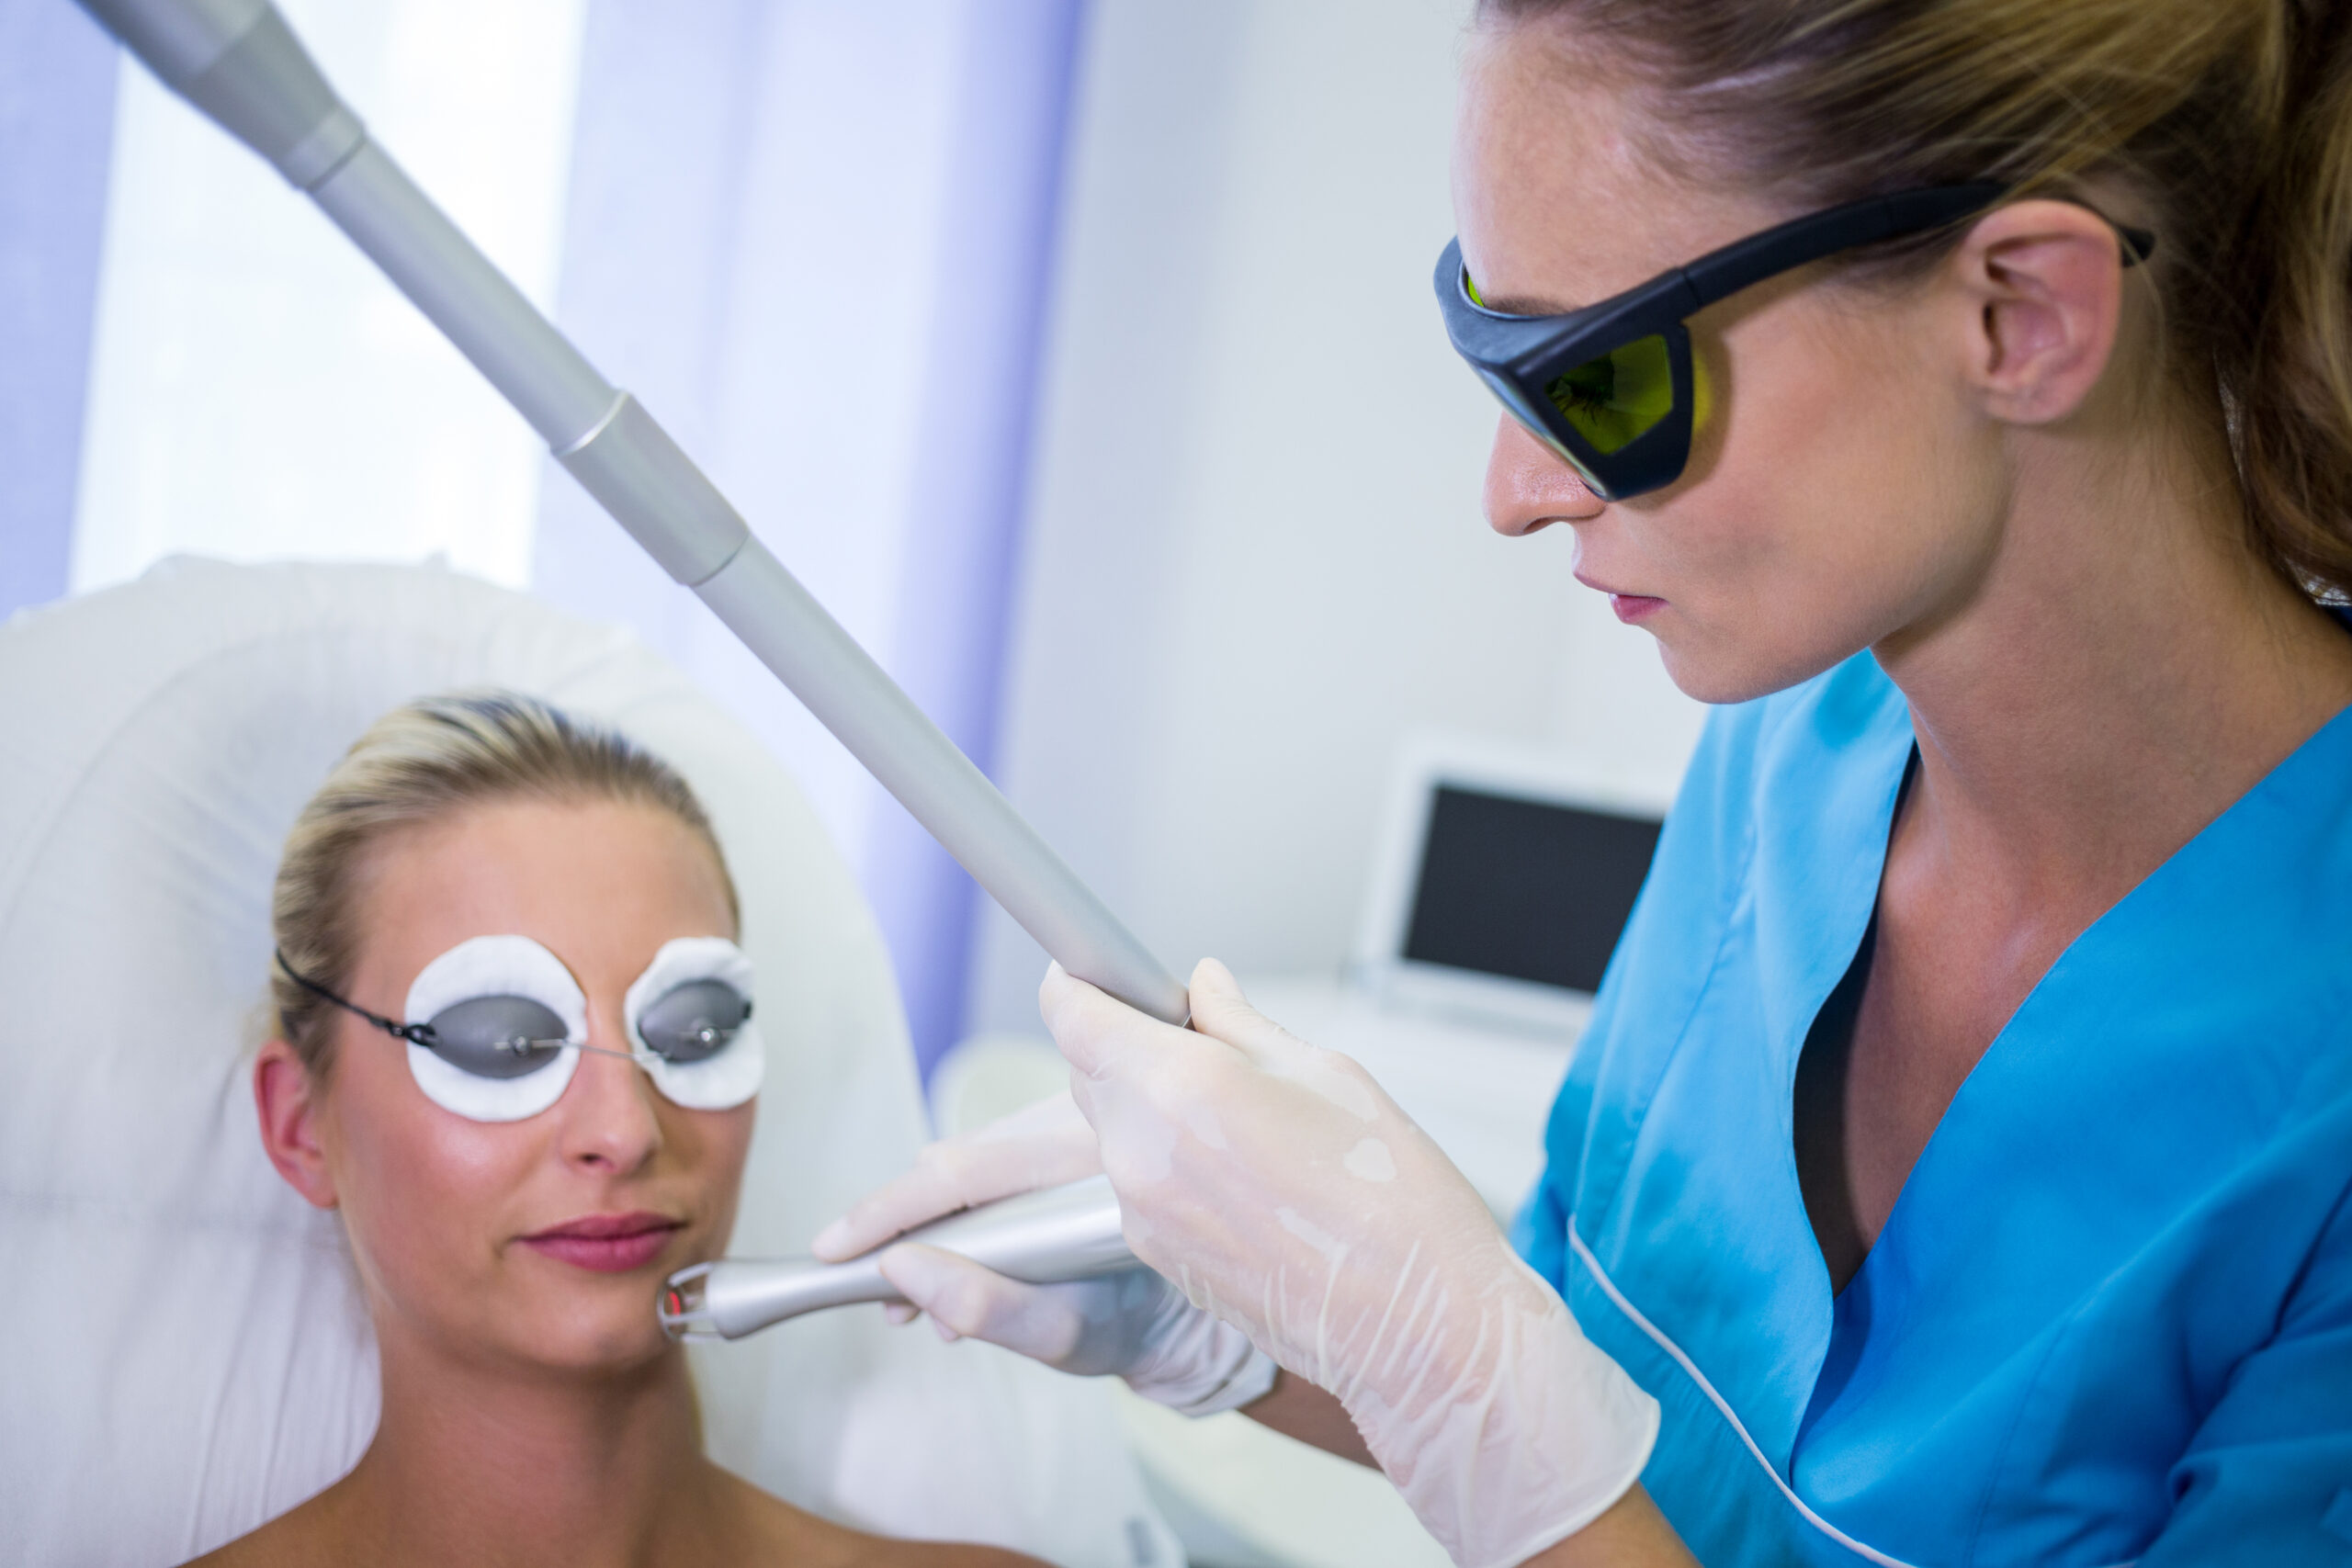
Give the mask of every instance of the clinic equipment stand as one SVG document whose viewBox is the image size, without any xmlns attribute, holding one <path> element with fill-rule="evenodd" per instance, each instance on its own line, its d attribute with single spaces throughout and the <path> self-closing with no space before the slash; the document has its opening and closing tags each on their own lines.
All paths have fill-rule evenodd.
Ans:
<svg viewBox="0 0 2352 1568">
<path fill-rule="evenodd" d="M 690 588 L 1064 968 L 1164 1021 L 1182 1023 L 1189 1013 L 1185 992 L 953 743 L 763 545 L 724 497 L 629 393 L 614 389 L 388 156 L 335 94 L 269 0 L 79 0 L 85 9 L 171 87 L 277 167 L 359 246 L 547 441 L 554 456 L 674 580 Z M 1128 1267 L 1114 1201 L 1072 1208 L 1094 1230 L 1075 1251 L 1082 1275 L 1112 1247 Z M 680 1288 L 728 1301 L 735 1272 L 781 1265 L 719 1263 Z M 958 1249 L 982 1256 L 993 1206 L 956 1217 Z M 1016 1209 L 1009 1223 L 1027 1235 L 1036 1222 Z"/>
</svg>

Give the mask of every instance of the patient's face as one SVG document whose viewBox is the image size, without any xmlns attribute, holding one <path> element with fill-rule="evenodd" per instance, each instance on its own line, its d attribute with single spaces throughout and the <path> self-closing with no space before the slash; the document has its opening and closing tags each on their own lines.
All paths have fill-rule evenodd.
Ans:
<svg viewBox="0 0 2352 1568">
<path fill-rule="evenodd" d="M 684 1109 L 664 1099 L 633 1061 L 588 1052 L 553 1108 L 516 1122 L 478 1123 L 433 1104 L 412 1077 L 402 1043 L 345 1013 L 317 1137 L 382 1334 L 413 1334 L 466 1357 L 607 1370 L 659 1356 L 666 1348 L 653 1312 L 660 1283 L 676 1269 L 721 1255 L 731 1229 L 754 1111 L 752 1104 L 715 1112 Z M 587 1044 L 625 1052 L 623 997 L 665 942 L 680 937 L 736 935 L 720 876 L 705 844 L 669 815 L 639 806 L 519 801 L 480 806 L 385 841 L 368 861 L 360 896 L 361 942 L 348 995 L 369 1010 L 398 1017 L 413 979 L 434 958 L 474 936 L 513 933 L 533 938 L 567 964 L 587 998 Z M 584 1243 L 550 1233 L 585 1223 L 621 1237 Z"/>
</svg>

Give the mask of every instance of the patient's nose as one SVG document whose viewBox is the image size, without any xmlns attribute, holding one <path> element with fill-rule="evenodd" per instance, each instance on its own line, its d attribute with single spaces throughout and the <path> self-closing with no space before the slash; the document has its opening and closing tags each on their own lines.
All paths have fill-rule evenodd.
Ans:
<svg viewBox="0 0 2352 1568">
<path fill-rule="evenodd" d="M 562 1152 L 568 1160 L 618 1175 L 629 1174 L 643 1166 L 661 1146 L 661 1127 L 650 1096 L 655 1092 L 644 1072 L 632 1060 L 599 1053 L 585 1053 L 562 1100 Z"/>
</svg>

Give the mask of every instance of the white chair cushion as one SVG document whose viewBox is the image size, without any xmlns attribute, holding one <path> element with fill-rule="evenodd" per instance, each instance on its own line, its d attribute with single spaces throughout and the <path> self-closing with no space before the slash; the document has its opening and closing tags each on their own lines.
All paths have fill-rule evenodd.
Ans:
<svg viewBox="0 0 2352 1568">
<path fill-rule="evenodd" d="M 378 1404 L 373 1342 L 337 1222 L 288 1190 L 261 1155 L 249 1093 L 248 1055 L 264 1025 L 270 887 L 285 832 L 332 764 L 374 717 L 412 696 L 465 686 L 507 685 L 618 727 L 680 768 L 710 809 L 740 886 L 771 1059 L 733 1250 L 749 1256 L 802 1251 L 818 1224 L 909 1160 L 921 1136 L 920 1100 L 886 952 L 846 868 L 787 774 L 742 729 L 624 632 L 578 622 L 525 597 L 431 568 L 224 565 L 180 558 L 129 586 L 15 617 L 0 633 L 0 1556 L 38 1564 L 177 1562 L 252 1529 L 347 1472 L 372 1436 Z M 713 1455 L 782 1496 L 835 1517 L 893 1534 L 989 1540 L 1073 1564 L 1166 1565 L 1182 1558 L 1144 1497 L 1104 1390 L 852 1308 L 693 1353 Z"/>
</svg>

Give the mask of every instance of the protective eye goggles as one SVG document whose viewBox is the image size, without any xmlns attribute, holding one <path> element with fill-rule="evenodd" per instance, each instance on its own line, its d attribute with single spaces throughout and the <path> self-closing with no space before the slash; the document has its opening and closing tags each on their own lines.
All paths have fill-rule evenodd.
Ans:
<svg viewBox="0 0 2352 1568">
<path fill-rule="evenodd" d="M 1450 241 L 1439 261 L 1434 283 L 1452 344 L 1520 423 L 1572 468 L 1599 499 L 1614 502 L 1660 489 L 1679 479 L 1688 462 L 1699 397 L 1686 321 L 1702 309 L 1743 289 L 1849 249 L 1949 225 L 1988 209 L 2010 192 L 2003 183 L 1984 182 L 1866 198 L 1797 219 L 1736 242 L 1608 299 L 1564 315 L 1532 317 L 1496 312 L 1483 305 L 1461 259 L 1459 240 Z M 2156 242 L 2153 232 L 2117 225 L 2125 267 L 2147 259 Z"/>
<path fill-rule="evenodd" d="M 471 939 L 432 961 L 413 982 L 404 1010 L 411 1022 L 389 1019 L 357 1006 L 292 969 L 280 952 L 277 964 L 297 985 L 408 1043 L 411 1073 L 429 1100 L 457 1114 L 485 1122 L 521 1120 L 548 1110 L 562 1096 L 584 1051 L 636 1061 L 668 1100 L 692 1110 L 725 1110 L 752 1099 L 763 1077 L 764 1046 L 752 1020 L 752 966 L 734 943 L 717 938 L 681 938 L 666 943 L 624 997 L 624 1018 L 631 1051 L 615 1051 L 585 1044 L 585 998 L 567 967 L 547 948 L 525 936 L 499 935 Z"/>
</svg>

